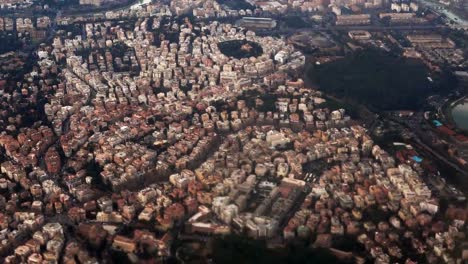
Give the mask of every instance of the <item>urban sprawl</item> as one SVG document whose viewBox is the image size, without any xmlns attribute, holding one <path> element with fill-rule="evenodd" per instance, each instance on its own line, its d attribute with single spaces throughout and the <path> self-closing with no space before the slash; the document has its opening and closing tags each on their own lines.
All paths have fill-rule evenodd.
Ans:
<svg viewBox="0 0 468 264">
<path fill-rule="evenodd" d="M 326 94 L 307 85 L 301 74 L 306 65 L 306 55 L 284 38 L 271 36 L 264 32 L 277 27 L 277 20 L 258 16 L 266 13 L 283 14 L 289 12 L 331 12 L 335 18 L 334 26 L 367 26 L 373 18 L 362 10 L 378 10 L 377 18 L 390 20 L 392 26 L 408 23 L 418 26 L 429 24 L 428 18 L 417 15 L 420 4 L 413 1 L 273 1 L 249 2 L 255 9 L 234 10 L 213 0 L 175 1 L 150 3 L 84 16 L 74 15 L 27 17 L 0 16 L 0 31 L 15 34 L 25 44 L 49 38 L 33 47 L 34 63 L 21 82 L 9 83 L 10 72 L 25 66 L 24 57 L 30 56 L 12 51 L 0 56 L 1 147 L 0 206 L 0 254 L 3 263 L 101 263 L 110 250 L 123 253 L 136 264 L 142 255 L 154 252 L 153 260 L 173 256 L 173 241 L 187 239 L 202 240 L 234 234 L 266 241 L 270 247 L 281 247 L 297 239 L 308 240 L 311 247 L 328 249 L 339 258 L 359 263 L 418 263 L 409 256 L 421 256 L 425 263 L 465 263 L 468 259 L 465 222 L 468 218 L 467 206 L 442 205 L 433 185 L 425 183 L 426 169 L 410 157 L 396 157 L 377 145 L 364 125 L 350 118 L 345 108 L 330 109 Z M 412 47 L 405 50 L 404 56 L 420 59 L 436 71 L 441 59 L 458 66 L 467 62 L 454 42 L 437 34 L 412 34 L 406 36 Z M 219 43 L 243 43 L 240 50 L 249 51 L 253 42 L 262 48 L 257 56 L 236 58 L 222 53 Z M 364 250 L 360 252 L 346 252 L 333 246 L 336 237 L 351 236 Z M 349 38 L 354 41 L 371 43 L 372 35 L 365 29 L 351 28 Z M 2 1 L 2 7 L 17 10 L 35 5 L 35 1 Z M 217 18 L 240 18 L 240 23 L 221 22 Z M 84 5 L 100 6 L 103 1 L 79 1 Z M 432 180 L 445 185 L 442 175 Z"/>
</svg>

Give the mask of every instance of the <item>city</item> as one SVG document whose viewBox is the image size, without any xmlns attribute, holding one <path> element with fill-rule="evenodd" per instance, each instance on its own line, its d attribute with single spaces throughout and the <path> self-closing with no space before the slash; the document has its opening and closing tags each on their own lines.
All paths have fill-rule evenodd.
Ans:
<svg viewBox="0 0 468 264">
<path fill-rule="evenodd" d="M 280 0 L 272 1 L 240 0 L 154 0 L 150 1 L 70 0 L 0 0 L 0 209 L 0 261 L 4 263 L 423 263 L 468 263 L 468 206 L 466 198 L 468 188 L 468 1 L 455 0 Z"/>
</svg>

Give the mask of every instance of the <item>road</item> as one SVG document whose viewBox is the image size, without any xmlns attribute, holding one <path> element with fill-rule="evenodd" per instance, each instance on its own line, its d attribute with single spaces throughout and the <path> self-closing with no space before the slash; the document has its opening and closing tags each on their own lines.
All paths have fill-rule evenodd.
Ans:
<svg viewBox="0 0 468 264">
<path fill-rule="evenodd" d="M 129 9 L 132 6 L 138 3 L 138 1 L 136 0 L 129 0 L 127 2 L 115 5 L 102 8 L 98 8 L 91 10 L 72 10 L 74 11 L 67 10 L 63 10 L 64 16 L 73 18 L 74 17 L 80 17 L 93 16 L 94 14 L 101 13 L 105 13 L 109 11 L 117 12 L 125 9 Z"/>
<path fill-rule="evenodd" d="M 425 150 L 429 152 L 434 156 L 444 163 L 463 175 L 464 176 L 468 177 L 468 172 L 460 167 L 456 164 L 434 150 L 429 146 L 423 142 L 417 137 L 413 137 L 412 140 L 414 140 L 413 142 L 415 143 Z"/>
<path fill-rule="evenodd" d="M 447 158 L 446 155 L 443 155 L 438 152 L 428 145 L 421 140 L 419 136 L 420 135 L 424 133 L 424 131 L 422 131 L 418 128 L 414 126 L 409 125 L 406 123 L 394 118 L 388 118 L 388 120 L 390 120 L 408 129 L 412 132 L 411 142 L 418 147 L 430 153 L 431 154 L 440 161 L 455 170 L 461 174 L 466 177 L 468 177 L 468 171 L 462 168 L 457 164 Z"/>
<path fill-rule="evenodd" d="M 257 32 L 257 35 L 269 35 L 273 34 L 288 35 L 292 35 L 296 33 L 309 32 L 337 31 L 365 30 L 368 31 L 378 31 L 401 30 L 431 30 L 443 28 L 445 26 L 437 25 L 404 25 L 386 26 L 369 25 L 365 26 L 335 26 L 325 27 L 321 26 L 317 27 L 297 28 L 285 28 L 265 31 L 261 31 Z"/>
<path fill-rule="evenodd" d="M 438 1 L 426 0 L 419 0 L 420 3 L 424 6 L 428 7 L 436 13 L 441 15 L 445 15 L 449 20 L 454 21 L 455 24 L 463 27 L 467 27 L 468 25 L 468 20 L 467 20 L 448 9 L 447 6 L 445 6 Z"/>
</svg>

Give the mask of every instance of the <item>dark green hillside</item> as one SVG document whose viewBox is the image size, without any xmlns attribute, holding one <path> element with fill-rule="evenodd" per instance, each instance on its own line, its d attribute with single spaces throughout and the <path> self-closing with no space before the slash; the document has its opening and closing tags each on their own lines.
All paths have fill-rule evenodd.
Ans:
<svg viewBox="0 0 468 264">
<path fill-rule="evenodd" d="M 430 83 L 428 79 L 429 73 L 427 68 L 422 62 L 394 56 L 379 50 L 361 50 L 343 59 L 335 61 L 322 65 L 318 65 L 310 69 L 308 73 L 309 77 L 317 83 L 321 90 L 332 95 L 350 100 L 355 102 L 364 104 L 373 109 L 378 110 L 415 109 L 421 105 L 425 97 L 430 94 L 436 92 L 435 85 Z"/>
</svg>

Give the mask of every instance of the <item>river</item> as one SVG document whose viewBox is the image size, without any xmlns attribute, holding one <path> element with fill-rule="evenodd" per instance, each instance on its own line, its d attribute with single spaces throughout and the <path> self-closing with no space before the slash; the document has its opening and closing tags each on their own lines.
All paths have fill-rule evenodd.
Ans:
<svg viewBox="0 0 468 264">
<path fill-rule="evenodd" d="M 453 120 L 458 128 L 468 131 L 468 99 L 464 99 L 464 100 L 460 102 L 455 104 L 451 110 L 451 115 Z"/>
</svg>

